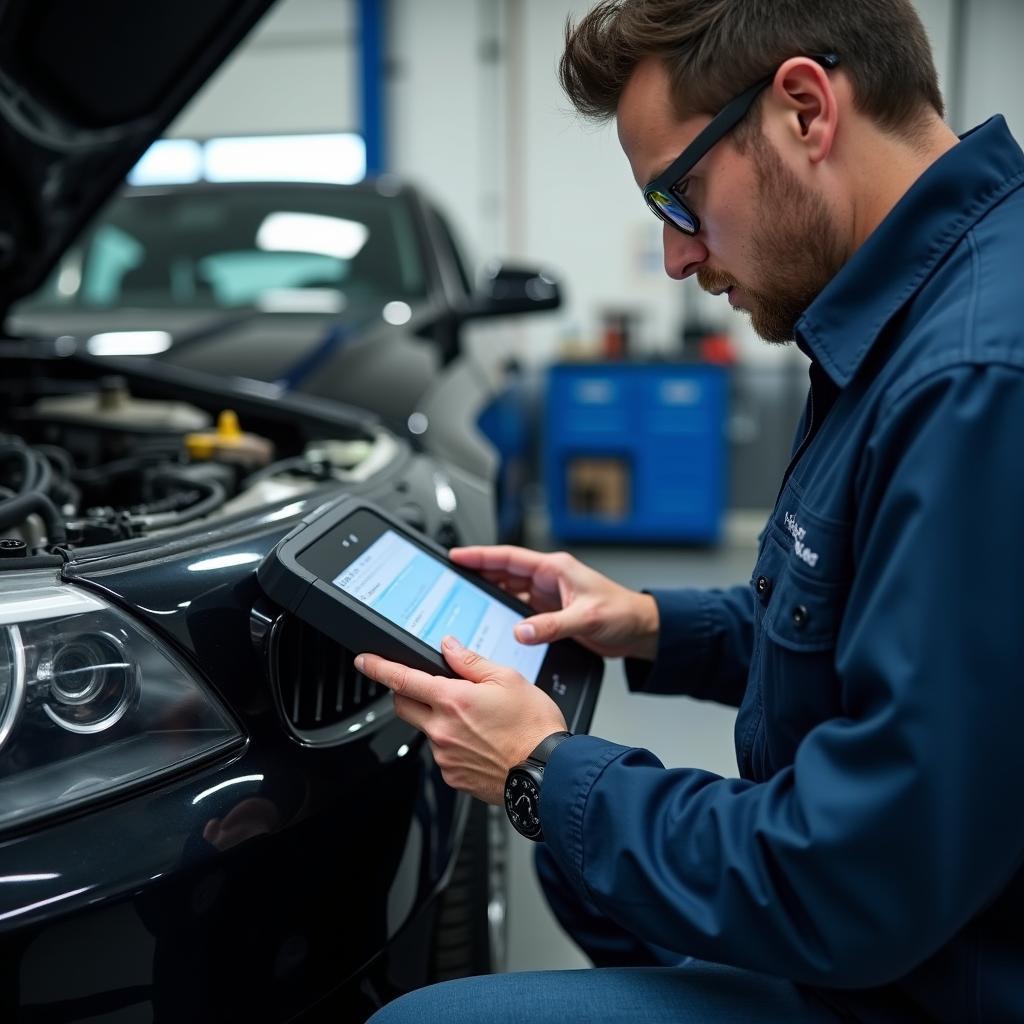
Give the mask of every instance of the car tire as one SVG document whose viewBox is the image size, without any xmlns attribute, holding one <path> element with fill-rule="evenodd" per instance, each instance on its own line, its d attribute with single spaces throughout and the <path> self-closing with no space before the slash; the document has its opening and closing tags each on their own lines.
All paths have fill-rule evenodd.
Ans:
<svg viewBox="0 0 1024 1024">
<path fill-rule="evenodd" d="M 433 982 L 502 971 L 505 965 L 505 920 L 506 892 L 505 844 L 507 840 L 501 810 L 473 799 L 461 845 L 448 886 L 440 897 L 434 928 L 430 975 Z"/>
</svg>

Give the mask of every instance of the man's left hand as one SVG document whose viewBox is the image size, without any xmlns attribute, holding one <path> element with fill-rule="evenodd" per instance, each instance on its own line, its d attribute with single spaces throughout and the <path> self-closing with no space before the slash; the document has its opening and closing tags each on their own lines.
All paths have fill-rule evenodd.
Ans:
<svg viewBox="0 0 1024 1024">
<path fill-rule="evenodd" d="M 446 637 L 442 645 L 445 660 L 462 679 L 433 675 L 366 653 L 356 657 L 356 669 L 392 690 L 397 715 L 428 736 L 434 757 L 447 784 L 492 804 L 502 804 L 507 770 L 527 757 L 540 742 L 550 734 L 567 729 L 564 717 L 550 697 L 514 670 L 494 664 L 460 645 L 453 637 Z"/>
</svg>

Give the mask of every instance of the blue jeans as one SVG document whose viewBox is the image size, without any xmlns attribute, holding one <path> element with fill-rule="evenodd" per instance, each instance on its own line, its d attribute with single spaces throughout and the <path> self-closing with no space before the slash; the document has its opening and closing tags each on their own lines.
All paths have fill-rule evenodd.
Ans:
<svg viewBox="0 0 1024 1024">
<path fill-rule="evenodd" d="M 756 1024 L 837 1024 L 841 1017 L 811 995 L 787 980 L 692 959 L 641 942 L 571 895 L 546 847 L 538 846 L 536 862 L 539 877 L 556 917 L 599 969 L 517 973 L 469 978 L 430 986 L 395 1000 L 372 1017 L 368 1024 L 556 1024 L 595 1022 L 605 1024 Z"/>
</svg>

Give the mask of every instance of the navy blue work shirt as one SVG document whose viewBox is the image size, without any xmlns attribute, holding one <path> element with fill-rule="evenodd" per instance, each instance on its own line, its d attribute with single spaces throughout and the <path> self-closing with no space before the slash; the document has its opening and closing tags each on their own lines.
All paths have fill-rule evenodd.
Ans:
<svg viewBox="0 0 1024 1024">
<path fill-rule="evenodd" d="M 794 457 L 765 531 L 750 584 L 723 591 L 655 591 L 662 623 L 656 661 L 626 663 L 631 690 L 694 696 L 740 706 L 735 731 L 740 780 L 691 769 L 666 770 L 652 753 L 581 735 L 560 745 L 546 770 L 541 817 L 549 848 L 579 893 L 641 939 L 699 958 L 783 976 L 826 992 L 828 999 L 864 1021 L 1024 1021 L 1024 361 L 1024 155 L 999 116 L 971 132 L 926 171 L 808 309 L 797 325 L 797 342 L 812 359 L 810 395 Z"/>
</svg>

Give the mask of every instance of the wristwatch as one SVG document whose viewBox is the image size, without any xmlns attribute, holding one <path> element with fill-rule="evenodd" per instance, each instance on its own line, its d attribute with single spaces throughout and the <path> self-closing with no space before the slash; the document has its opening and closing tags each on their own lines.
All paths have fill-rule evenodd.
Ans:
<svg viewBox="0 0 1024 1024">
<path fill-rule="evenodd" d="M 507 815 L 514 828 L 523 836 L 536 842 L 541 842 L 544 838 L 540 820 L 540 793 L 546 764 L 555 748 L 573 734 L 567 731 L 560 731 L 547 736 L 531 753 L 526 760 L 514 766 L 507 775 L 504 793 L 504 802 Z"/>
</svg>

